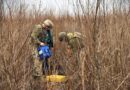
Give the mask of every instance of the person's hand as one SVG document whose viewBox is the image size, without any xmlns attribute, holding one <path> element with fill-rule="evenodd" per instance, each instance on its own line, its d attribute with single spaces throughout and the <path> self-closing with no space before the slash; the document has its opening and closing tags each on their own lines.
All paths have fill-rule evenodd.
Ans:
<svg viewBox="0 0 130 90">
<path fill-rule="evenodd" d="M 52 47 L 51 50 L 54 51 L 54 47 Z"/>
<path fill-rule="evenodd" d="M 67 50 L 67 53 L 70 58 L 72 55 L 72 51 L 69 47 Z"/>
<path fill-rule="evenodd" d="M 46 44 L 42 42 L 41 43 L 40 41 L 40 45 L 43 46 Z"/>
</svg>

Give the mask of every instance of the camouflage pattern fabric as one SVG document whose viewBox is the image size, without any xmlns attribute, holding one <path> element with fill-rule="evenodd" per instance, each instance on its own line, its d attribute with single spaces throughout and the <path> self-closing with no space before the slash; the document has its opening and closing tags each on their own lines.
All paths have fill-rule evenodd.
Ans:
<svg viewBox="0 0 130 90">
<path fill-rule="evenodd" d="M 47 38 L 47 34 L 46 30 L 43 30 L 42 27 L 38 27 L 37 24 L 34 28 L 34 29 L 31 35 L 33 44 L 35 45 L 39 45 L 41 41 L 42 42 L 45 42 L 46 36 Z"/>
<path fill-rule="evenodd" d="M 76 36 L 76 35 L 68 33 L 67 36 L 69 40 L 68 39 L 68 44 L 72 50 L 73 52 L 77 52 L 77 50 L 79 50 L 84 47 L 84 45 L 82 39 L 83 38 L 77 37 Z"/>
<path fill-rule="evenodd" d="M 33 61 L 34 65 L 33 68 L 34 66 L 33 71 L 33 75 L 36 76 L 41 76 L 43 73 L 43 63 L 44 65 L 43 61 L 40 61 L 37 49 L 38 45 L 39 47 L 40 42 L 43 42 L 49 45 L 49 47 L 53 47 L 53 44 L 52 35 L 50 31 L 51 30 L 43 30 L 41 26 L 39 25 L 35 25 L 34 29 L 31 35 L 33 47 L 32 46 L 33 50 L 32 48 Z"/>
<path fill-rule="evenodd" d="M 34 62 L 33 69 L 33 75 L 36 76 L 42 76 L 42 64 L 43 62 L 39 60 L 37 49 L 36 47 L 33 47 L 32 53 L 33 57 L 33 64 Z"/>
<path fill-rule="evenodd" d="M 34 29 L 31 35 L 33 44 L 35 45 L 39 45 L 40 42 L 43 42 L 49 45 L 50 48 L 53 47 L 53 39 L 51 31 L 53 30 L 45 30 L 41 28 L 43 27 L 37 27 L 37 24 L 34 28 Z"/>
</svg>

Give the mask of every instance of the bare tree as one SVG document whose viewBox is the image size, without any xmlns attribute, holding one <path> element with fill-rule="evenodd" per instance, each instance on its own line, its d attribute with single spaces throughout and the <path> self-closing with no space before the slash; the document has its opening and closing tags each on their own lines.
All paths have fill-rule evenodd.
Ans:
<svg viewBox="0 0 130 90">
<path fill-rule="evenodd" d="M 2 21 L 4 16 L 3 15 L 3 8 L 4 10 L 3 5 L 3 0 L 0 0 L 0 26 L 1 32 L 0 30 L 1 35 L 0 36 L 2 40 Z"/>
</svg>

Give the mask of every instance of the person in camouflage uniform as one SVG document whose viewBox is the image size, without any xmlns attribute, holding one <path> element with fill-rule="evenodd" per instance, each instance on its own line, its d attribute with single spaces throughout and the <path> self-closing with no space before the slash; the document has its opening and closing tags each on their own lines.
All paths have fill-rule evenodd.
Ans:
<svg viewBox="0 0 130 90">
<path fill-rule="evenodd" d="M 59 41 L 62 41 L 60 42 L 65 41 L 68 45 L 68 49 L 71 49 L 73 53 L 76 53 L 81 50 L 84 46 L 82 38 L 83 36 L 82 37 L 81 33 L 77 32 L 67 32 L 69 33 L 65 32 L 60 32 L 59 35 Z"/>
<path fill-rule="evenodd" d="M 84 81 L 85 80 L 81 79 L 84 74 L 84 64 L 83 66 L 85 59 L 86 61 L 86 51 L 84 42 L 83 41 L 85 40 L 83 40 L 85 36 L 78 32 L 60 32 L 59 35 L 59 41 L 61 42 L 65 42 L 67 45 L 67 49 L 69 56 L 68 60 L 69 64 L 68 62 L 68 67 L 71 67 L 72 70 L 66 70 L 68 71 L 68 75 L 71 77 L 72 75 L 73 79 L 74 80 L 70 80 L 72 84 L 72 85 L 79 86 L 76 84 L 79 84 L 79 82 L 84 83 Z M 76 87 L 74 89 L 74 90 L 78 90 L 79 89 L 75 89 Z"/>
<path fill-rule="evenodd" d="M 62 42 L 63 42 L 63 41 L 67 43 L 67 48 L 68 54 L 71 54 L 68 56 L 74 56 L 76 60 L 76 63 L 79 64 L 82 57 L 80 57 L 81 53 L 81 51 L 82 53 L 84 48 L 83 39 L 83 35 L 80 34 L 82 33 L 76 32 L 60 32 L 59 35 L 59 41 Z"/>
<path fill-rule="evenodd" d="M 34 26 L 34 28 L 31 34 L 32 41 L 33 45 L 33 49 L 32 51 L 34 64 L 34 68 L 33 71 L 34 69 L 33 75 L 36 76 L 42 76 L 43 74 L 43 70 L 45 73 L 45 67 L 48 72 L 48 59 L 46 60 L 44 60 L 44 63 L 41 59 L 40 61 L 39 55 L 37 49 L 40 45 L 41 46 L 48 45 L 50 49 L 53 48 L 53 40 L 51 31 L 52 31 L 53 24 L 51 20 L 48 19 L 44 21 L 43 24 L 40 25 L 40 24 Z"/>
</svg>

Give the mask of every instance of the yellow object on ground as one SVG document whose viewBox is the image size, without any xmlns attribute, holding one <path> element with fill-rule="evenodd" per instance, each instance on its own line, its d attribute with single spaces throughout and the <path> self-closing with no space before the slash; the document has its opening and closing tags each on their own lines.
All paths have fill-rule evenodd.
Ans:
<svg viewBox="0 0 130 90">
<path fill-rule="evenodd" d="M 47 81 L 52 82 L 63 82 L 67 80 L 67 77 L 62 75 L 50 75 L 46 77 Z"/>
</svg>

